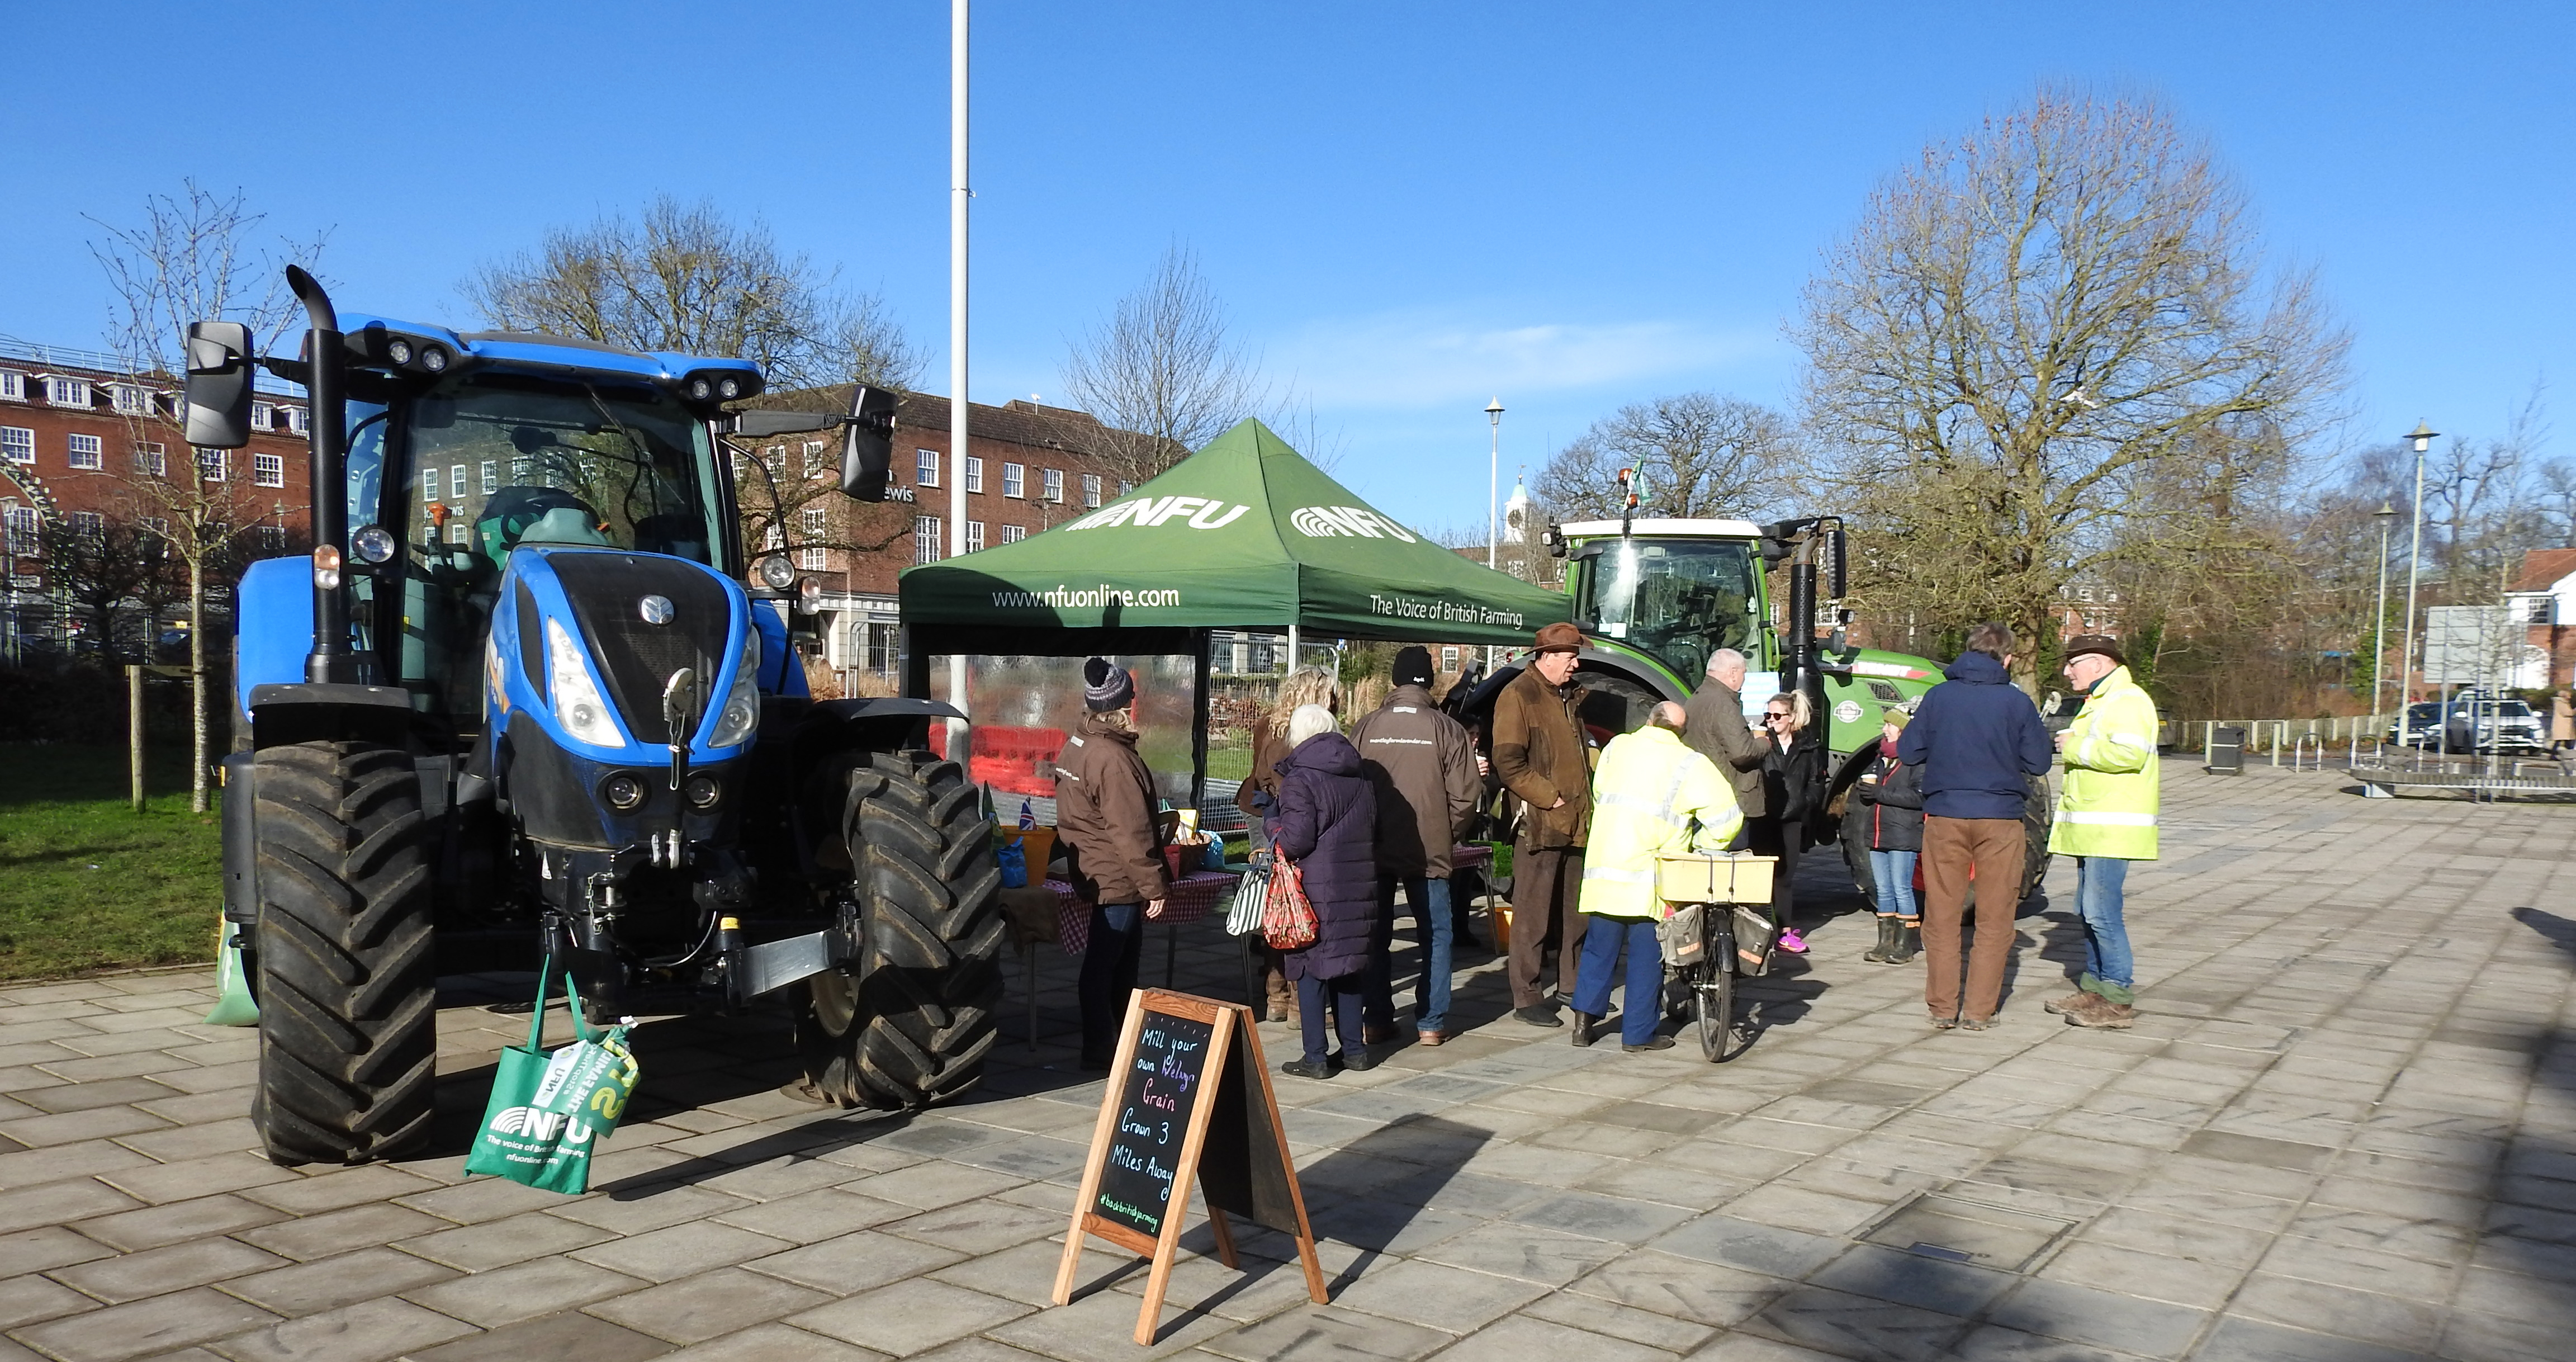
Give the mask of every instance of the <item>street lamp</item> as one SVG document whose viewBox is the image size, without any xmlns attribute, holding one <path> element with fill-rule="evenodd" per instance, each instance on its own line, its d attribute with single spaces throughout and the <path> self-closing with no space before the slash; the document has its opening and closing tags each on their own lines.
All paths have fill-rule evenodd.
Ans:
<svg viewBox="0 0 2576 1362">
<path fill-rule="evenodd" d="M 2425 474 L 2425 458 L 2431 442 L 2439 435 L 2420 419 L 2418 427 L 2404 437 L 2411 442 L 2417 464 L 2412 519 L 2404 652 L 2401 658 L 2401 705 L 2411 705 L 2414 670 L 2415 618 L 2420 561 L 2423 493 Z M 2399 723 L 2401 738 L 2405 733 L 2405 715 L 2401 708 Z"/>
<path fill-rule="evenodd" d="M 1489 498 L 1488 569 L 1497 567 L 1497 533 L 1499 422 L 1505 409 L 1496 396 L 1485 409 L 1491 429 L 1491 442 L 1489 448 Z"/>
<path fill-rule="evenodd" d="M 2382 697 L 2384 665 L 2385 605 L 2387 590 L 2388 542 L 2392 522 L 2396 515 L 2393 505 L 2384 500 L 2382 507 L 2372 514 L 2379 523 L 2380 536 L 2378 581 L 2374 636 L 2374 685 L 2370 711 L 2374 719 Z"/>
</svg>

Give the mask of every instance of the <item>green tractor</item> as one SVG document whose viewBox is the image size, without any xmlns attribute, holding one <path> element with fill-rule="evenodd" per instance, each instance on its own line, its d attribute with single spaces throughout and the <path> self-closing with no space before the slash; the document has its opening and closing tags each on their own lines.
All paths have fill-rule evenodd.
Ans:
<svg viewBox="0 0 2576 1362">
<path fill-rule="evenodd" d="M 1820 604 L 1846 598 L 1847 534 L 1838 516 L 1809 517 L 1770 523 L 1708 518 L 1637 518 L 1632 511 L 1618 519 L 1548 525 L 1543 540 L 1551 555 L 1564 559 L 1573 617 L 1589 643 L 1577 659 L 1582 715 L 1595 742 L 1637 728 L 1658 701 L 1686 699 L 1701 683 L 1709 657 L 1729 648 L 1747 657 L 1746 712 L 1754 715 L 1773 693 L 1802 689 L 1823 725 L 1832 798 L 1810 826 L 1815 842 L 1839 841 L 1846 865 L 1864 898 L 1874 896 L 1863 807 L 1847 797 L 1881 735 L 1881 709 L 1889 704 L 1909 707 L 1943 678 L 1941 662 L 1848 644 L 1849 611 L 1835 604 L 1830 636 L 1818 638 Z M 2029 843 L 2023 897 L 2045 870 L 2052 803 L 2045 778 L 2033 778 L 2024 816 Z M 1484 681 L 1459 709 L 1480 715 L 1515 669 L 1507 668 Z M 1766 568 L 1786 565 L 1786 601 L 1774 603 Z"/>
</svg>

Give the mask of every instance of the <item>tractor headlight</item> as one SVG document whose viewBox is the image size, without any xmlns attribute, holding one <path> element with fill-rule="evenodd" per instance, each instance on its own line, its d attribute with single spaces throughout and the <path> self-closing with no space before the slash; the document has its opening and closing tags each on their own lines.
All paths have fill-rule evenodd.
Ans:
<svg viewBox="0 0 2576 1362">
<path fill-rule="evenodd" d="M 713 808 L 721 796 L 721 785 L 713 778 L 702 774 L 691 776 L 686 785 L 685 796 L 689 805 L 702 811 Z"/>
<path fill-rule="evenodd" d="M 774 554 L 764 557 L 756 566 L 756 572 L 762 582 L 773 590 L 784 591 L 793 586 L 796 580 L 796 570 L 786 557 Z"/>
<path fill-rule="evenodd" d="M 558 619 L 545 620 L 549 675 L 549 694 L 555 715 L 572 738 L 608 748 L 625 745 L 609 706 L 592 680 L 582 653 Z"/>
<path fill-rule="evenodd" d="M 756 728 L 760 710 L 760 698 L 757 682 L 760 660 L 760 635 L 755 628 L 745 638 L 741 661 L 708 744 L 710 748 L 732 747 L 748 741 Z"/>
<path fill-rule="evenodd" d="M 414 350 L 409 340 L 398 336 L 389 339 L 386 345 L 386 355 L 396 365 L 405 365 L 410 363 L 414 357 Z"/>
<path fill-rule="evenodd" d="M 646 794 L 642 784 L 631 776 L 620 774 L 610 777 L 603 785 L 603 793 L 608 803 L 614 808 L 622 812 L 632 811 L 643 803 Z"/>
<path fill-rule="evenodd" d="M 448 367 L 449 355 L 445 349 L 435 344 L 425 345 L 420 356 L 420 365 L 432 374 L 440 373 Z"/>
</svg>

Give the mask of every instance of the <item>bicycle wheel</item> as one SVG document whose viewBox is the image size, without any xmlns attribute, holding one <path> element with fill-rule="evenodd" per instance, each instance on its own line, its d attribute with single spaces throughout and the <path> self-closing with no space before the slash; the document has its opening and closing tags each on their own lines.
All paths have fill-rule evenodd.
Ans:
<svg viewBox="0 0 2576 1362">
<path fill-rule="evenodd" d="M 1712 1063 L 1721 1062 L 1734 1053 L 1733 1005 L 1734 997 L 1731 934 L 1723 934 L 1715 945 L 1725 950 L 1694 970 L 1691 1002 L 1697 1031 L 1704 1057 Z"/>
</svg>

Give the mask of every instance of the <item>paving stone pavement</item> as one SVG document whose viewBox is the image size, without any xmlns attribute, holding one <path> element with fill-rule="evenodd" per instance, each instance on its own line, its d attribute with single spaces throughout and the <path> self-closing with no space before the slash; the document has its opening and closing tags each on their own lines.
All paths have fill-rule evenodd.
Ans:
<svg viewBox="0 0 2576 1362">
<path fill-rule="evenodd" d="M 1333 1296 L 1314 1307 L 1279 1235 L 1251 1232 L 1246 1272 L 1183 1257 L 1152 1354 L 1256 1362 L 1333 1358 L 1790 1359 L 2568 1359 L 2576 1347 L 2576 1053 L 2564 1035 L 2576 965 L 2576 810 L 2354 797 L 2337 776 L 2256 770 L 2231 781 L 2176 764 L 2168 778 L 2165 858 L 2129 879 L 2143 1012 L 2132 1032 L 2080 1032 L 2039 1011 L 2081 958 L 2067 865 L 2051 872 L 2047 913 L 2025 917 L 2002 1024 L 1983 1034 L 1929 1032 L 1919 1006 L 1920 970 L 1863 964 L 1871 923 L 1858 913 L 1819 929 L 1805 970 L 1754 986 L 1763 1034 L 1733 1063 L 1571 1045 L 1507 1018 L 1497 961 L 1471 954 L 1458 999 L 1466 1035 L 1330 1082 L 1278 1081 Z M 1074 1305 L 1045 1305 L 1101 1083 L 1071 1071 L 1071 962 L 1041 947 L 1041 1045 L 1027 1047 L 1017 962 L 1007 1029 L 984 1088 L 964 1103 L 912 1118 L 815 1111 L 774 1090 L 793 1069 L 780 1017 L 656 1020 L 639 1029 L 646 1088 L 580 1199 L 460 1173 L 495 1051 L 527 1023 L 485 1005 L 524 996 L 524 978 L 443 982 L 441 1123 L 432 1155 L 394 1166 L 290 1171 L 264 1162 L 245 1115 L 256 1046 L 247 1032 L 202 1026 L 212 980 L 196 970 L 0 989 L 0 1357 L 253 1359 L 947 1359 L 1126 1359 L 1144 1273 L 1105 1247 L 1086 1256 Z M 1236 952 L 1210 922 L 1180 934 L 1180 985 L 1227 997 L 1241 987 Z M 1858 907 L 1827 857 L 1812 858 L 1811 900 L 1836 913 Z M 1262 1027 L 1272 1063 L 1294 1054 L 1284 1026 Z"/>
</svg>

